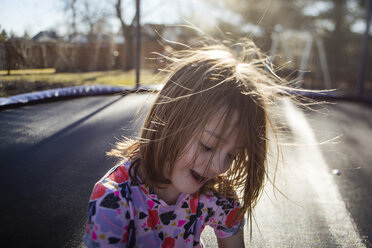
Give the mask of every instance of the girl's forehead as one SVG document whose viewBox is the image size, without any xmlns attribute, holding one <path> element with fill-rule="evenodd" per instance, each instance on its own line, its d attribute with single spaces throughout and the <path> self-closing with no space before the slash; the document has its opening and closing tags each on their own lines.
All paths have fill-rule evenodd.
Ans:
<svg viewBox="0 0 372 248">
<path fill-rule="evenodd" d="M 239 116 L 237 111 L 234 111 L 226 120 L 227 116 L 226 114 L 227 113 L 222 110 L 211 116 L 206 123 L 205 126 L 202 131 L 203 134 L 207 134 L 214 137 L 225 141 L 227 140 L 231 140 L 233 139 L 235 143 L 239 143 L 238 141 L 239 137 L 238 132 L 239 132 L 238 127 L 238 122 Z"/>
<path fill-rule="evenodd" d="M 233 111 L 230 115 L 227 114 L 225 106 L 224 108 L 221 108 L 221 110 L 216 112 L 216 113 L 211 115 L 209 119 L 207 121 L 203 131 L 205 130 L 217 132 L 225 132 L 229 133 L 236 129 L 238 120 L 239 119 L 239 115 L 237 111 Z"/>
</svg>

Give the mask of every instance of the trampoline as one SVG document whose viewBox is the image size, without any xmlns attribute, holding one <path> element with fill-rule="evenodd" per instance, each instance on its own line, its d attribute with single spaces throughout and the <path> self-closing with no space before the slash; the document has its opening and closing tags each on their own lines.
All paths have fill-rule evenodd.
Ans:
<svg viewBox="0 0 372 248">
<path fill-rule="evenodd" d="M 83 96 L 51 92 L 41 92 L 50 98 L 41 97 L 25 104 L 20 100 L 21 96 L 14 97 L 17 101 L 3 106 L 0 112 L 0 152 L 1 176 L 0 238 L 3 247 L 81 247 L 87 213 L 88 201 L 94 184 L 117 162 L 104 154 L 123 136 L 136 136 L 144 114 L 155 97 L 149 89 L 116 89 L 111 92 L 100 88 L 100 92 L 91 91 Z M 283 112 L 290 131 L 299 139 L 306 140 L 310 131 L 317 142 L 325 136 L 320 130 L 339 130 L 346 133 L 341 140 L 342 146 L 328 146 L 315 149 L 307 147 L 294 150 L 283 150 L 290 163 L 280 168 L 287 169 L 285 180 L 276 179 L 286 183 L 278 185 L 291 200 L 279 196 L 276 200 L 269 193 L 269 198 L 265 195 L 257 208 L 256 215 L 261 232 L 254 226 L 252 241 L 249 241 L 249 231 L 245 230 L 245 241 L 247 246 L 258 247 L 279 247 L 287 245 L 294 247 L 326 246 L 361 247 L 370 247 L 372 235 L 372 202 L 370 182 L 372 170 L 369 166 L 372 160 L 367 148 L 370 141 L 362 136 L 368 137 L 371 131 L 369 119 L 372 115 L 371 105 L 349 102 L 340 102 L 330 110 L 333 115 L 324 118 L 317 112 L 302 114 L 300 110 L 291 110 L 290 105 L 283 105 Z M 206 247 L 216 247 L 216 241 L 211 230 L 206 229 L 203 236 Z M 306 133 L 296 131 L 302 122 L 308 125 Z M 330 173 L 335 167 L 341 171 L 341 176 L 336 177 Z M 360 158 L 360 164 L 354 166 L 357 153 Z M 314 175 L 322 180 L 314 181 Z M 307 121 L 312 117 L 316 122 Z M 288 114 L 293 114 L 293 121 Z M 269 185 L 267 192 L 272 191 Z"/>
</svg>

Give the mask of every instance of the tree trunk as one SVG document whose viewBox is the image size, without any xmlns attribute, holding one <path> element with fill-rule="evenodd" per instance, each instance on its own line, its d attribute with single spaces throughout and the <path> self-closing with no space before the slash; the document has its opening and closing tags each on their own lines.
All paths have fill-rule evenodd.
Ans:
<svg viewBox="0 0 372 248">
<path fill-rule="evenodd" d="M 130 70 L 134 68 L 134 45 L 133 24 L 138 14 L 136 10 L 136 14 L 131 23 L 127 25 L 124 21 L 121 6 L 122 1 L 121 0 L 117 0 L 116 4 L 115 5 L 116 15 L 118 18 L 121 24 L 122 33 L 125 40 L 126 59 L 125 62 L 124 70 Z"/>
<path fill-rule="evenodd" d="M 10 75 L 11 65 L 12 59 L 10 51 L 10 45 L 8 40 L 5 40 L 4 45 L 5 55 L 6 61 L 7 75 Z"/>
<path fill-rule="evenodd" d="M 134 44 L 133 46 L 134 41 L 132 29 L 131 27 L 124 35 L 125 40 L 126 54 L 126 59 L 125 63 L 124 70 L 128 71 L 134 68 L 134 62 L 133 64 L 134 58 L 134 52 L 133 54 L 134 48 Z"/>
<path fill-rule="evenodd" d="M 345 27 L 346 9 L 346 4 L 345 0 L 336 0 L 338 1 L 333 1 L 335 6 L 334 7 L 334 22 L 335 26 L 334 33 L 339 36 L 342 36 L 344 31 L 345 31 Z"/>
</svg>

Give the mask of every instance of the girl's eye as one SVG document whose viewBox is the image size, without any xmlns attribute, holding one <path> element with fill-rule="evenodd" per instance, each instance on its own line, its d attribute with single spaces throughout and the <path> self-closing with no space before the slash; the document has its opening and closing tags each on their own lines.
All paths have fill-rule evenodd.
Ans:
<svg viewBox="0 0 372 248">
<path fill-rule="evenodd" d="M 212 151 L 213 148 L 206 145 L 201 142 L 200 144 L 203 149 L 207 152 Z"/>
</svg>

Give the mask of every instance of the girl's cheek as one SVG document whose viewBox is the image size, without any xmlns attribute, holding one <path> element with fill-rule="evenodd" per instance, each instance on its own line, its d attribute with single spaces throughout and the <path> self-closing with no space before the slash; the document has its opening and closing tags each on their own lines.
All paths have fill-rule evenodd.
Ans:
<svg viewBox="0 0 372 248">
<path fill-rule="evenodd" d="M 210 158 L 210 154 L 206 152 L 199 152 L 201 151 L 197 152 L 196 161 L 199 163 L 207 164 Z"/>
</svg>

